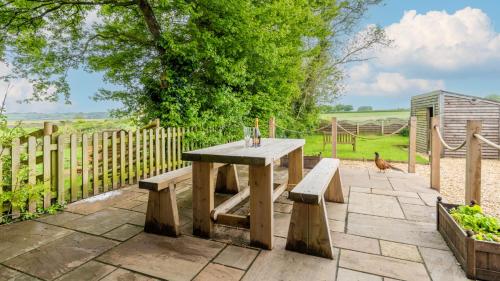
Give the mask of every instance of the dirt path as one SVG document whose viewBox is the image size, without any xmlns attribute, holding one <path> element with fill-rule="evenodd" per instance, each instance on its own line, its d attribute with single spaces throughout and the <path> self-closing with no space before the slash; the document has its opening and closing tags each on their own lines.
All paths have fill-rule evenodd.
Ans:
<svg viewBox="0 0 500 281">
<path fill-rule="evenodd" d="M 464 186 L 465 184 L 465 159 L 455 158 L 443 158 L 441 161 L 441 192 L 448 201 L 454 203 L 463 203 L 465 194 Z M 485 212 L 498 218 L 500 218 L 500 160 L 482 160 L 482 206 Z M 361 161 L 342 160 L 342 164 L 346 166 L 375 168 L 373 162 L 369 161 L 365 162 Z M 428 179 L 430 175 L 430 166 L 426 165 L 417 165 L 416 170 L 417 174 Z M 404 170 L 407 170 L 407 165 L 395 163 L 394 165 Z"/>
</svg>

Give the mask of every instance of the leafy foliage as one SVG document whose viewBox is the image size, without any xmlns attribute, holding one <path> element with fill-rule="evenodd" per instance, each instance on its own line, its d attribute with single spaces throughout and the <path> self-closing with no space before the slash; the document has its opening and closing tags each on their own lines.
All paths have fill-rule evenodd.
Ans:
<svg viewBox="0 0 500 281">
<path fill-rule="evenodd" d="M 345 49 L 339 46 L 342 40 L 334 40 L 336 36 L 348 38 L 368 6 L 380 2 L 376 0 L 283 0 L 269 1 L 197 0 L 193 1 L 179 0 L 122 0 L 112 1 L 0 0 L 0 24 L 3 32 L 0 36 L 0 60 L 12 61 L 13 76 L 28 77 L 35 86 L 34 100 L 44 99 L 57 100 L 62 96 L 69 100 L 69 88 L 66 77 L 68 70 L 82 66 L 89 71 L 103 72 L 107 82 L 121 86 L 116 90 L 103 89 L 95 96 L 96 100 L 111 100 L 123 102 L 123 108 L 113 113 L 119 116 L 129 116 L 142 123 L 160 117 L 164 126 L 241 128 L 243 124 L 249 125 L 256 116 L 266 121 L 273 114 L 282 126 L 300 129 L 312 126 L 317 120 L 319 101 L 335 99 L 339 92 L 337 85 L 342 77 L 339 65 L 359 58 L 360 51 L 384 41 L 384 33 L 376 28 L 349 42 Z"/>
<path fill-rule="evenodd" d="M 449 211 L 451 215 L 465 230 L 470 230 L 474 232 L 475 235 L 473 237 L 478 240 L 482 240 L 500 242 L 500 221 L 496 218 L 483 214 L 482 208 L 478 205 L 466 206 L 459 206 Z"/>
</svg>

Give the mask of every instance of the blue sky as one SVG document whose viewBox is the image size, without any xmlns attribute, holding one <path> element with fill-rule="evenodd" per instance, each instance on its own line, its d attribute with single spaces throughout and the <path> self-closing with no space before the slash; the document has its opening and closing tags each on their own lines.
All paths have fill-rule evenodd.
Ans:
<svg viewBox="0 0 500 281">
<path fill-rule="evenodd" d="M 381 5 L 370 9 L 361 26 L 376 24 L 385 28 L 390 38 L 394 40 L 395 46 L 387 51 L 375 52 L 375 59 L 366 63 L 358 63 L 347 67 L 351 77 L 346 80 L 346 90 L 339 102 L 356 106 L 369 105 L 382 109 L 401 107 L 409 107 L 410 96 L 440 88 L 461 93 L 480 96 L 492 94 L 500 94 L 500 55 L 500 9 L 498 1 L 492 0 L 470 1 L 448 0 L 433 1 L 427 0 L 399 0 L 395 1 L 386 1 Z M 396 84 L 401 83 L 408 87 L 389 87 L 382 82 Z M 415 10 L 403 20 L 404 13 Z M 409 41 L 416 46 L 408 46 L 402 47 Z M 485 45 L 489 47 L 486 51 L 480 48 Z"/>
<path fill-rule="evenodd" d="M 484 96 L 490 94 L 500 94 L 500 8 L 497 0 L 466 1 L 456 0 L 392 0 L 371 8 L 360 25 L 361 31 L 366 25 L 375 24 L 384 27 L 390 39 L 395 40 L 392 48 L 373 51 L 366 55 L 376 58 L 367 62 L 352 64 L 345 67 L 347 75 L 345 82 L 345 91 L 338 102 L 358 106 L 369 105 L 379 109 L 386 109 L 400 107 L 409 107 L 410 96 L 438 89 L 443 89 L 471 95 Z M 95 102 L 90 98 L 101 87 L 114 87 L 104 83 L 100 74 L 76 70 L 69 72 L 72 105 L 59 103 L 40 103 L 25 105 L 20 105 L 11 100 L 8 104 L 8 112 L 85 112 L 106 111 L 120 106 L 116 102 Z M 26 97 L 29 93 L 29 85 L 24 81 L 15 86 L 15 97 Z"/>
</svg>

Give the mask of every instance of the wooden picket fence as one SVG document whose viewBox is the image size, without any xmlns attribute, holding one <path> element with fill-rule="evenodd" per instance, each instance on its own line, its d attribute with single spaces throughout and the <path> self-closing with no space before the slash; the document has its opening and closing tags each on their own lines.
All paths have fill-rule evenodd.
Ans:
<svg viewBox="0 0 500 281">
<path fill-rule="evenodd" d="M 14 139 L 10 147 L 0 148 L 3 156 L 10 156 L 10 163 L 1 163 L 4 157 L 0 157 L 0 193 L 10 190 L 15 190 L 20 184 L 18 178 L 19 171 L 24 167 L 28 167 L 27 184 L 43 183 L 43 203 L 39 202 L 45 209 L 55 202 L 64 203 L 69 203 L 135 183 L 142 179 L 186 166 L 188 163 L 181 160 L 181 152 L 197 147 L 192 143 L 188 143 L 185 138 L 190 129 L 180 128 L 160 128 L 159 124 L 150 128 L 131 131 L 106 131 L 90 134 L 82 133 L 67 135 L 61 134 L 57 136 L 51 133 L 51 129 L 45 128 L 45 135 L 35 135 Z M 30 200 L 28 204 L 30 211 L 35 211 L 38 203 Z M 8 171 L 9 175 L 2 175 L 2 171 Z M 9 165 L 10 169 L 4 165 Z"/>
</svg>

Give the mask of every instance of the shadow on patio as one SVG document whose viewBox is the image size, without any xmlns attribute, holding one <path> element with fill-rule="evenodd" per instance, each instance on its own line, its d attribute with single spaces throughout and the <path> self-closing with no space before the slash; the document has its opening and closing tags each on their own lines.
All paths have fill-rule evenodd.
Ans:
<svg viewBox="0 0 500 281">
<path fill-rule="evenodd" d="M 310 256 L 284 250 L 292 206 L 292 202 L 286 198 L 286 191 L 274 204 L 275 247 L 271 252 L 249 247 L 249 231 L 218 225 L 212 240 L 192 237 L 191 181 L 186 181 L 178 186 L 177 198 L 183 235 L 176 239 L 142 232 L 145 217 L 147 193 L 134 186 L 107 193 L 71 204 L 60 214 L 0 227 L 0 280 L 114 280 L 372 280 L 467 280 L 441 236 L 436 230 L 435 219 L 435 204 L 438 193 L 428 188 L 427 180 L 414 175 L 395 172 L 379 173 L 371 169 L 341 167 L 346 204 L 326 203 L 335 256 L 333 260 Z M 236 213 L 248 214 L 248 205 L 248 201 L 237 207 Z M 241 183 L 247 182 L 247 169 L 239 166 Z M 283 180 L 287 171 L 277 168 L 275 178 Z M 228 197 L 216 196 L 216 205 Z"/>
</svg>

